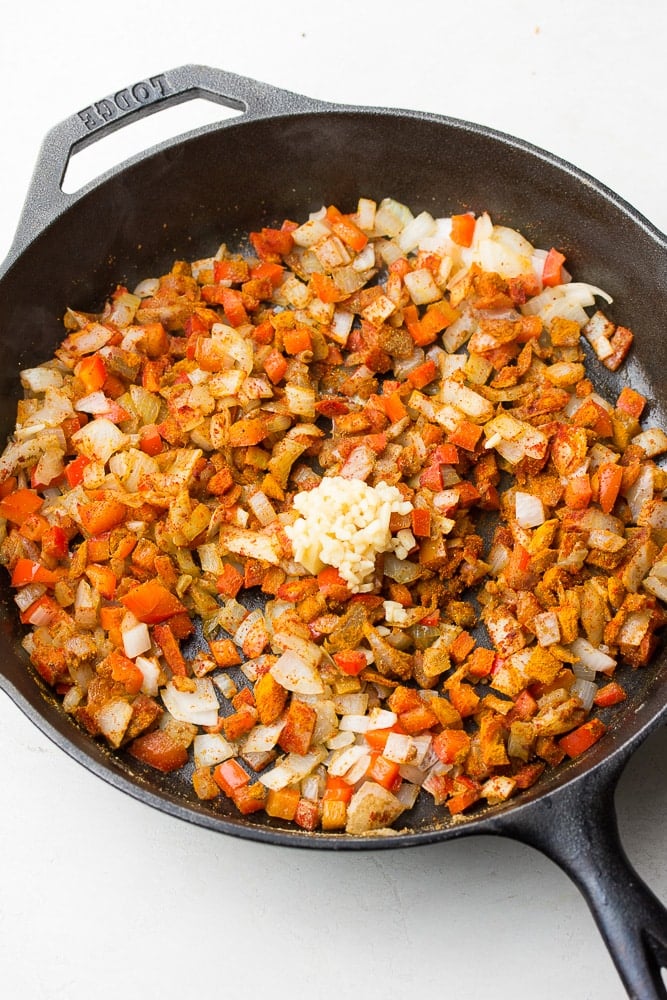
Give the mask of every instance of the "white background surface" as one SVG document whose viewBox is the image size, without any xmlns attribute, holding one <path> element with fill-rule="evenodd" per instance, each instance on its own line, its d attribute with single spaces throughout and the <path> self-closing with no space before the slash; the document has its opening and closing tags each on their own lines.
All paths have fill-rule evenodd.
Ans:
<svg viewBox="0 0 667 1000">
<path fill-rule="evenodd" d="M 164 816 L 107 787 L 43 738 L 4 696 L 0 696 L 0 987 L 3 996 L 40 1000 L 158 996 L 166 1000 L 204 995 L 322 1000 L 431 995 L 454 998 L 613 1000 L 625 994 L 581 896 L 553 864 L 528 848 L 506 841 L 477 838 L 420 849 L 352 855 L 278 849 L 219 836 Z M 535 3 L 528 0 L 386 3 L 366 2 L 196 3 L 147 2 L 79 5 L 35 0 L 4 7 L 0 37 L 0 126 L 3 150 L 0 195 L 0 258 L 9 247 L 43 135 L 54 123 L 121 87 L 186 61 L 210 64 L 326 100 L 429 110 L 490 125 L 547 147 L 605 182 L 667 231 L 664 51 L 667 29 L 667 7 L 658 0 Z M 619 819 L 628 854 L 662 900 L 666 900 L 667 738 L 664 730 L 651 737 L 626 770 L 619 791 Z M 124 132 L 113 157 L 135 146 Z"/>
</svg>

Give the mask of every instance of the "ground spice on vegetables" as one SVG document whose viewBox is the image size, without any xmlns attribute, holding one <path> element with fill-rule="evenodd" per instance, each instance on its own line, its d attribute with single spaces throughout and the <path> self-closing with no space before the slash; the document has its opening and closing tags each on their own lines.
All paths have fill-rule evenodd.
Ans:
<svg viewBox="0 0 667 1000">
<path fill-rule="evenodd" d="M 632 346 L 633 333 L 606 317 L 606 292 L 572 279 L 558 249 L 541 250 L 484 213 L 435 218 L 396 202 L 361 198 L 352 212 L 325 206 L 305 220 L 251 232 L 243 254 L 222 247 L 209 259 L 175 262 L 170 273 L 114 290 L 100 313 L 65 312 L 63 340 L 51 360 L 22 372 L 16 427 L 0 459 L 0 559 L 11 577 L 30 662 L 81 727 L 163 773 L 192 765 L 193 794 L 203 801 L 229 797 L 243 815 L 259 811 L 306 829 L 359 834 L 396 823 L 424 794 L 451 816 L 515 796 L 565 759 L 580 756 L 606 733 L 600 713 L 624 702 L 624 674 L 647 665 L 656 651 L 667 595 L 667 477 L 656 461 L 667 449 L 667 434 L 640 423 L 648 401 L 629 385 L 612 401 L 595 391 L 595 365 L 617 371 Z M 194 619 L 201 619 L 204 646 L 193 639 Z"/>
</svg>

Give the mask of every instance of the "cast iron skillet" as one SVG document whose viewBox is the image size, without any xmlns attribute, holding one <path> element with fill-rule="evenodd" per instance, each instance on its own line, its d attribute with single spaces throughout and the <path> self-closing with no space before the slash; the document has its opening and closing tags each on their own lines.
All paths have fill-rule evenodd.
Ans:
<svg viewBox="0 0 667 1000">
<path fill-rule="evenodd" d="M 64 306 L 87 310 L 98 306 L 119 280 L 127 284 L 168 269 L 175 258 L 205 256 L 242 233 L 287 217 L 299 218 L 327 202 L 350 207 L 362 195 L 378 199 L 387 195 L 441 215 L 469 209 L 489 211 L 494 221 L 517 228 L 539 246 L 559 246 L 574 274 L 607 290 L 617 302 L 611 318 L 636 330 L 636 346 L 621 378 L 645 392 L 651 400 L 651 421 L 667 426 L 665 377 L 655 362 L 663 353 L 662 335 L 667 325 L 667 240 L 647 220 L 605 187 L 569 164 L 522 141 L 473 124 L 425 113 L 326 104 L 206 67 L 186 66 L 134 84 L 70 117 L 46 137 L 13 246 L 0 272 L 0 317 L 4 361 L 0 375 L 0 441 L 13 429 L 19 369 L 50 358 L 60 335 Z M 615 785 L 630 755 L 667 716 L 667 655 L 632 676 L 629 699 L 611 717 L 609 732 L 583 758 L 564 766 L 504 806 L 483 809 L 455 824 L 425 802 L 405 816 L 400 831 L 359 837 L 299 832 L 269 818 L 240 818 L 223 801 L 213 806 L 195 801 L 183 775 L 162 776 L 121 755 L 112 755 L 73 724 L 35 678 L 20 646 L 21 630 L 4 573 L 0 583 L 0 686 L 39 728 L 75 759 L 116 787 L 172 815 L 224 833 L 289 846 L 359 850 L 419 845 L 469 834 L 502 834 L 539 848 L 562 867 L 584 893 L 630 996 L 643 999 L 667 996 L 659 969 L 667 966 L 667 912 L 630 866 L 619 841 L 613 800 Z M 73 195 L 64 195 L 60 185 L 71 153 L 132 119 L 199 95 L 240 111 L 238 118 L 203 128 L 132 159 Z M 621 381 L 597 366 L 596 386 L 613 399 Z"/>
</svg>

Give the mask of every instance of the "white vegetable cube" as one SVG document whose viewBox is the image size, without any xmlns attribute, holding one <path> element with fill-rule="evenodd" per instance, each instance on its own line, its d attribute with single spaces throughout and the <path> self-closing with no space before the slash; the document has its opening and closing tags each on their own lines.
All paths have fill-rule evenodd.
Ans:
<svg viewBox="0 0 667 1000">
<path fill-rule="evenodd" d="M 438 300 L 442 298 L 442 292 L 436 283 L 430 270 L 426 268 L 420 268 L 406 274 L 404 278 L 404 282 L 414 304 L 419 305 L 427 304 Z"/>
<path fill-rule="evenodd" d="M 131 660 L 142 654 L 151 649 L 151 640 L 148 627 L 145 623 L 140 622 L 126 630 L 122 631 L 123 644 L 125 653 Z"/>
<path fill-rule="evenodd" d="M 515 497 L 515 516 L 517 521 L 522 527 L 529 528 L 536 527 L 544 523 L 545 519 L 544 507 L 540 498 L 517 490 Z"/>
<path fill-rule="evenodd" d="M 533 622 L 539 646 L 545 647 L 561 641 L 560 628 L 558 618 L 555 612 L 551 611 L 547 611 L 535 616 Z"/>
</svg>

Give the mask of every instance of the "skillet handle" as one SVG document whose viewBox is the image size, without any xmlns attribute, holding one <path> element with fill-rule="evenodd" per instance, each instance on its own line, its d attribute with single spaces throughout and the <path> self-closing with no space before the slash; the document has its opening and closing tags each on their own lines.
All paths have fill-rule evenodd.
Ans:
<svg viewBox="0 0 667 1000">
<path fill-rule="evenodd" d="M 64 193 L 61 186 L 69 160 L 73 153 L 132 122 L 168 107 L 199 97 L 237 110 L 247 119 L 324 107 L 324 103 L 238 75 L 206 66 L 190 64 L 182 66 L 138 81 L 94 102 L 52 128 L 44 139 L 26 198 L 16 235 L 8 256 L 8 263 L 12 262 L 30 242 L 84 193 L 99 181 L 93 182 L 74 194 Z M 160 144 L 159 149 L 182 140 L 181 135 Z M 222 121 L 214 127 L 224 127 L 237 119 Z"/>
<path fill-rule="evenodd" d="M 503 832 L 540 850 L 563 869 L 579 888 L 591 910 L 630 998 L 634 1000 L 667 1000 L 667 990 L 660 969 L 667 969 L 667 910 L 632 867 L 620 841 L 614 802 L 615 787 L 625 762 L 603 767 L 533 803 L 529 810 L 530 820 L 525 814 L 517 825 L 503 826 Z"/>
</svg>

